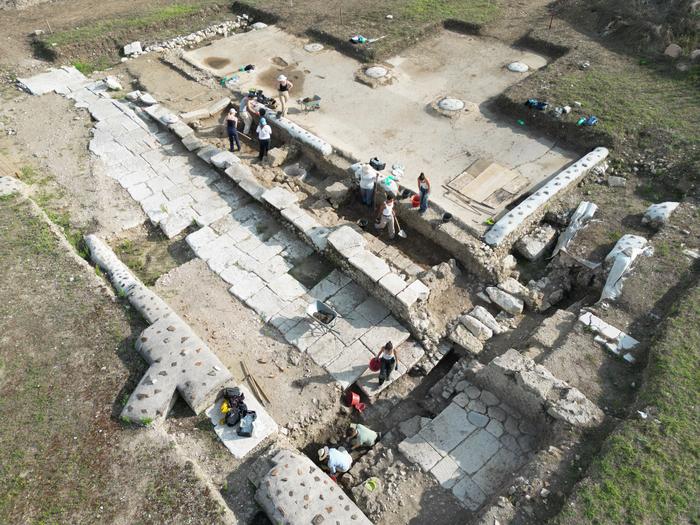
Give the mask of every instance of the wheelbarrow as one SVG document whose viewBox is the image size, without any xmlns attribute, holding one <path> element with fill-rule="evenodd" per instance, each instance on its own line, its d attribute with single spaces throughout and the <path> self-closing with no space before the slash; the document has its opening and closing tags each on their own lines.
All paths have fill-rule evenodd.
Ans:
<svg viewBox="0 0 700 525">
<path fill-rule="evenodd" d="M 304 111 L 307 112 L 314 111 L 320 109 L 321 96 L 315 95 L 312 97 L 306 97 L 298 101 Z"/>
<path fill-rule="evenodd" d="M 310 303 L 307 308 L 306 313 L 312 321 L 315 324 L 319 326 L 324 330 L 333 331 L 333 326 L 338 318 L 338 313 L 332 308 L 321 301 L 316 300 Z"/>
</svg>

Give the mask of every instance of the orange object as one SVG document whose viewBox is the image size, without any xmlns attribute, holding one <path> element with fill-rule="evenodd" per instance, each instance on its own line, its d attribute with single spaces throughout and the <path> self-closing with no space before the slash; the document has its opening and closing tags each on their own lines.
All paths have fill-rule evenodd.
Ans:
<svg viewBox="0 0 700 525">
<path fill-rule="evenodd" d="M 412 198 L 412 207 L 416 208 L 420 206 L 420 196 L 418 195 L 414 195 Z"/>
<path fill-rule="evenodd" d="M 360 396 L 355 392 L 348 390 L 346 393 L 346 397 L 345 401 L 349 406 L 355 408 L 359 412 L 363 412 L 366 407 L 366 405 L 360 401 Z"/>
</svg>

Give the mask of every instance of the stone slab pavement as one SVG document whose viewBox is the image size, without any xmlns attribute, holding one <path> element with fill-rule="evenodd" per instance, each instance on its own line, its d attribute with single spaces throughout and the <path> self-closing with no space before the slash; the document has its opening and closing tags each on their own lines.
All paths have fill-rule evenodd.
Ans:
<svg viewBox="0 0 700 525">
<path fill-rule="evenodd" d="M 510 479 L 529 459 L 534 451 L 537 437 L 535 428 L 511 407 L 486 390 L 482 390 L 465 381 L 461 385 L 461 390 L 448 406 L 416 434 L 400 443 L 399 450 L 410 460 L 431 473 L 444 488 L 451 490 L 454 495 L 469 510 L 476 511 Z"/>
</svg>

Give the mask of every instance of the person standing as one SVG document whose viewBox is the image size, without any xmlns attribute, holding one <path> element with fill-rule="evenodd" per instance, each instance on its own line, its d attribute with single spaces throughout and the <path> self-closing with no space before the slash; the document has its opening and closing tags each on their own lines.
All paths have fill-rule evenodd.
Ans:
<svg viewBox="0 0 700 525">
<path fill-rule="evenodd" d="M 230 151 L 235 152 L 234 145 L 237 146 L 239 152 L 241 149 L 241 145 L 238 136 L 238 132 L 237 127 L 238 123 L 238 119 L 236 116 L 236 110 L 233 108 L 231 108 L 226 118 L 227 133 L 228 135 L 230 146 Z"/>
<path fill-rule="evenodd" d="M 369 164 L 364 164 L 361 169 L 359 182 L 361 198 L 363 204 L 369 207 L 371 207 L 373 203 L 373 197 L 378 177 L 378 173 Z"/>
<path fill-rule="evenodd" d="M 258 136 L 259 146 L 259 161 L 262 161 L 267 154 L 269 149 L 271 136 L 272 132 L 271 128 L 267 122 L 265 118 L 261 118 L 257 127 L 256 131 Z"/>
<path fill-rule="evenodd" d="M 251 93 L 249 92 L 244 95 L 239 104 L 239 113 L 244 125 L 243 133 L 247 136 L 250 132 L 251 126 L 252 128 L 253 118 L 252 116 L 253 110 L 251 107 Z"/>
<path fill-rule="evenodd" d="M 381 434 L 376 432 L 361 424 L 356 424 L 354 423 L 349 425 L 346 434 L 347 438 L 352 440 L 351 450 L 355 450 L 362 447 L 370 448 L 376 444 L 381 439 Z"/>
<path fill-rule="evenodd" d="M 386 227 L 388 228 L 389 238 L 394 240 L 395 234 L 395 212 L 394 208 L 395 204 L 395 199 L 393 195 L 389 195 L 381 207 L 375 222 L 375 229 L 380 230 Z"/>
<path fill-rule="evenodd" d="M 396 367 L 398 355 L 396 350 L 393 346 L 393 343 L 389 340 L 380 350 L 377 357 L 379 358 L 380 362 L 379 385 L 382 385 L 386 380 L 390 378 L 391 374 Z"/>
<path fill-rule="evenodd" d="M 418 178 L 418 186 L 420 197 L 420 202 L 419 213 L 422 214 L 427 211 L 428 205 L 428 201 L 431 187 L 429 179 L 421 172 Z"/>
<path fill-rule="evenodd" d="M 280 75 L 277 79 L 279 83 L 278 88 L 278 97 L 280 101 L 281 109 L 281 113 L 283 117 L 286 117 L 288 108 L 289 94 L 290 90 L 293 88 L 293 84 L 289 81 L 285 75 Z"/>
</svg>

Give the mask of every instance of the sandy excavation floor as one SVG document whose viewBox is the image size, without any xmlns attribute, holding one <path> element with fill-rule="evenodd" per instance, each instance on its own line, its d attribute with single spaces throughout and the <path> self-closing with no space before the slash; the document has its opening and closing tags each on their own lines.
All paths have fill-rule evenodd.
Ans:
<svg viewBox="0 0 700 525">
<path fill-rule="evenodd" d="M 373 89 L 353 79 L 361 64 L 331 49 L 312 54 L 304 50 L 306 42 L 273 27 L 264 30 L 235 35 L 185 54 L 184 58 L 196 66 L 219 76 L 231 76 L 241 65 L 254 64 L 257 68 L 253 74 L 237 73 L 240 79 L 236 89 L 263 88 L 269 96 L 275 94 L 277 76 L 284 72 L 295 85 L 291 97 L 292 101 L 317 94 L 322 98 L 321 111 L 305 113 L 293 102 L 288 117 L 340 149 L 362 160 L 368 156 L 378 156 L 389 164 L 398 163 L 406 167 L 406 185 L 414 187 L 413 179 L 422 170 L 432 178 L 434 202 L 461 218 L 477 231 L 484 231 L 483 221 L 489 217 L 474 212 L 446 185 L 477 160 L 495 161 L 522 176 L 519 193 L 550 177 L 575 159 L 576 155 L 557 146 L 555 142 L 529 133 L 514 123 L 503 122 L 488 109 L 487 101 L 528 74 L 508 72 L 505 67 L 509 62 L 522 61 L 535 70 L 547 64 L 545 58 L 530 52 L 512 48 L 494 39 L 474 37 L 443 31 L 384 64 L 395 78 L 392 84 Z M 452 119 L 438 115 L 428 106 L 440 97 L 453 97 L 476 105 L 479 109 Z M 491 215 L 495 217 L 504 205 L 498 205 Z"/>
</svg>

